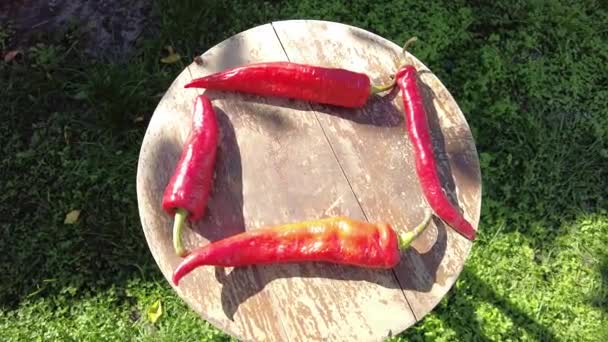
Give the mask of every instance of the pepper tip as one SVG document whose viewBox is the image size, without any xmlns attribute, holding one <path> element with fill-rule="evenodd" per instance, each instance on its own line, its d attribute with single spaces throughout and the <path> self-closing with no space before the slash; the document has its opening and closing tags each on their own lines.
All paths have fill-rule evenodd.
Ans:
<svg viewBox="0 0 608 342">
<path fill-rule="evenodd" d="M 462 218 L 460 222 L 452 228 L 458 233 L 462 236 L 470 241 L 474 241 L 476 238 L 476 231 L 473 227 L 466 219 Z"/>
<path fill-rule="evenodd" d="M 178 275 L 174 273 L 172 277 L 172 282 L 175 286 L 179 286 L 179 283 L 181 279 L 182 278 L 178 276 Z"/>
<path fill-rule="evenodd" d="M 465 236 L 471 241 L 474 241 L 476 238 L 476 232 L 473 228 L 471 232 L 472 233 L 466 234 L 469 236 Z"/>
</svg>

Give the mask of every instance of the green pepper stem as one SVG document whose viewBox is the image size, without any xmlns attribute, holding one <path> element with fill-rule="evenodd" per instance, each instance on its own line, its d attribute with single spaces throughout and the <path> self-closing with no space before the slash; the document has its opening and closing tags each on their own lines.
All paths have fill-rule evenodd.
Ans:
<svg viewBox="0 0 608 342">
<path fill-rule="evenodd" d="M 181 208 L 177 208 L 175 212 L 174 224 L 173 229 L 173 243 L 176 254 L 181 257 L 185 256 L 186 252 L 183 246 L 181 237 L 184 224 L 188 214 L 186 210 Z"/>
<path fill-rule="evenodd" d="M 399 234 L 399 247 L 401 251 L 408 249 L 413 241 L 424 231 L 429 224 L 432 216 L 432 212 L 429 208 L 425 212 L 425 216 L 422 222 L 411 231 L 406 232 Z"/>
<path fill-rule="evenodd" d="M 409 47 L 415 42 L 419 39 L 415 36 L 410 38 L 405 42 L 403 47 L 401 56 L 399 58 L 399 66 L 397 69 L 397 71 L 403 66 L 407 64 L 406 56 L 406 52 Z M 384 85 L 372 85 L 370 93 L 372 95 L 376 94 L 392 89 L 396 84 L 395 74 L 390 76 L 394 79 L 391 83 Z"/>
<path fill-rule="evenodd" d="M 403 48 L 402 49 L 402 56 L 403 60 L 402 64 L 405 64 L 406 62 L 406 52 L 411 45 L 415 42 L 417 41 L 417 37 L 414 36 L 414 37 L 409 38 L 404 44 Z"/>
<path fill-rule="evenodd" d="M 380 93 L 391 89 L 395 86 L 396 82 L 394 79 L 391 83 L 384 85 L 372 85 L 371 89 L 371 93 L 372 95 Z"/>
</svg>

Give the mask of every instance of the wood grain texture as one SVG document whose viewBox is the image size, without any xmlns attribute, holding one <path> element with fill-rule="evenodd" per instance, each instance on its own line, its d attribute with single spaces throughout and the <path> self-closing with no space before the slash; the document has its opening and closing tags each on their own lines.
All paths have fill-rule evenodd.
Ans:
<svg viewBox="0 0 608 342">
<path fill-rule="evenodd" d="M 162 211 L 161 204 L 163 192 L 181 152 L 182 146 L 190 130 L 192 107 L 197 90 L 182 87 L 193 78 L 186 68 L 173 83 L 156 108 L 143 141 L 138 165 L 137 184 L 138 203 L 142 225 L 151 252 L 164 276 L 169 280 L 174 269 L 180 261 L 173 251 L 171 230 L 173 219 Z M 243 269 L 231 288 L 223 288 L 217 279 L 214 268 L 204 268 L 185 278 L 175 290 L 193 309 L 214 325 L 242 340 L 285 340 L 281 319 L 274 310 L 267 290 L 262 287 L 256 269 Z M 230 122 L 223 113 L 218 112 L 218 120 L 221 131 L 221 144 L 218 149 L 214 190 L 211 196 L 207 216 L 201 221 L 188 226 L 201 234 L 192 234 L 190 229 L 185 229 L 184 244 L 188 248 L 219 239 L 243 230 L 243 219 L 239 215 L 241 198 L 238 145 Z M 269 32 L 260 27 L 242 34 L 264 41 Z M 258 293 L 244 302 L 240 301 L 240 293 Z M 239 311 L 230 310 L 238 305 Z"/>
<path fill-rule="evenodd" d="M 216 107 L 231 120 L 237 138 L 242 161 L 243 215 L 246 229 L 254 229 L 265 225 L 285 223 L 336 215 L 347 215 L 354 218 L 364 219 L 360 208 L 314 113 L 308 109 L 308 104 L 287 99 L 269 98 L 222 92 L 206 92 Z M 264 288 L 272 294 L 274 309 L 281 316 L 286 336 L 293 341 L 328 340 L 378 339 L 413 323 L 414 317 L 406 302 L 392 271 L 377 271 L 326 264 L 308 263 L 257 267 Z M 266 45 L 272 40 L 277 44 L 276 48 L 266 47 L 260 50 L 259 43 L 252 39 L 224 42 L 219 48 L 229 51 L 240 50 L 243 58 L 228 61 L 213 49 L 203 55 L 204 66 L 190 66 L 191 75 L 196 78 L 218 70 L 254 62 L 287 60 L 273 31 L 273 39 L 265 40 Z M 227 273 L 222 282 L 223 287 L 231 287 L 241 272 L 239 268 Z M 242 291 L 240 295 L 243 300 L 255 296 L 255 292 Z M 378 318 L 378 312 L 387 313 Z"/>
<path fill-rule="evenodd" d="M 316 111 L 330 142 L 364 212 L 370 221 L 386 220 L 403 229 L 414 226 L 421 220 L 426 203 L 416 177 L 413 152 L 406 134 L 402 99 L 397 88 L 391 92 L 371 99 L 367 106 L 357 111 L 316 104 L 310 106 Z M 350 26 L 334 23 L 302 20 L 272 23 L 290 61 L 333 67 L 340 67 L 367 73 L 377 83 L 387 84 L 399 65 L 400 46 L 369 32 Z M 408 60 L 417 68 L 428 114 L 440 175 L 444 188 L 455 204 L 460 206 L 466 218 L 476 227 L 479 219 L 481 200 L 481 180 L 475 145 L 464 116 L 444 85 L 415 57 L 408 53 Z M 433 224 L 405 255 L 395 271 L 416 316 L 419 320 L 432 309 L 453 285 L 469 253 L 472 243 L 444 225 L 440 220 L 435 219 Z M 314 37 L 314 48 L 310 49 L 309 37 Z"/>
<path fill-rule="evenodd" d="M 290 100 L 207 90 L 204 94 L 211 98 L 220 124 L 220 143 L 213 190 L 206 217 L 184 231 L 184 244 L 190 248 L 240 232 L 268 225 L 339 215 L 373 221 L 389 221 L 398 227 L 412 226 L 421 219 L 424 202 L 420 189 L 416 188 L 410 145 L 405 138 L 399 97 L 395 94 L 372 100 L 364 110 L 354 111 Z M 432 309 L 454 282 L 469 252 L 470 244 L 437 221 L 402 261 L 396 270 L 381 271 L 318 263 L 309 263 L 220 269 L 202 267 L 187 276 L 176 290 L 189 306 L 207 320 L 240 340 L 253 341 L 374 341 L 400 333 Z M 179 260 L 173 253 L 171 238 L 172 219 L 160 209 L 162 193 L 177 161 L 190 127 L 192 104 L 197 93 L 204 93 L 201 89 L 183 89 L 183 85 L 193 78 L 235 66 L 254 62 L 288 60 L 344 67 L 370 73 L 374 78 L 387 74 L 399 49 L 394 44 L 361 30 L 339 24 L 313 21 L 285 21 L 256 27 L 225 40 L 202 55 L 203 65 L 192 64 L 178 76 L 157 107 L 142 143 L 137 178 L 137 191 L 141 221 L 151 252 L 165 277 L 169 279 Z M 434 133 L 441 159 L 443 181 L 453 184 L 451 194 L 456 195 L 475 226 L 479 216 L 480 186 L 477 157 L 464 117 L 445 88 L 429 73 L 422 77 L 429 90 L 428 100 L 436 110 Z"/>
</svg>

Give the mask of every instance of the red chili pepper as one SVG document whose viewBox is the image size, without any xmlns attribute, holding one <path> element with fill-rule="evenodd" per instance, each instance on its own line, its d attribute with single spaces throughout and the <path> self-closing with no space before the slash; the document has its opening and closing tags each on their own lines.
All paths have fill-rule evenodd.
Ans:
<svg viewBox="0 0 608 342">
<path fill-rule="evenodd" d="M 409 247 L 414 239 L 426 228 L 431 218 L 431 211 L 427 209 L 423 222 L 411 231 L 399 234 L 399 236 L 389 224 L 375 224 L 353 220 L 347 217 L 335 217 L 262 228 L 242 233 L 205 245 L 186 257 L 174 271 L 172 281 L 177 286 L 182 278 L 196 268 L 205 265 L 231 267 L 259 264 L 285 263 L 311 261 L 326 262 L 370 268 L 391 268 L 397 265 L 400 259 L 400 251 Z"/>
<path fill-rule="evenodd" d="M 373 86 L 369 77 L 365 74 L 338 68 L 330 68 L 300 64 L 289 62 L 269 62 L 267 63 L 258 63 L 237 67 L 195 79 L 184 87 L 187 88 L 202 88 L 226 91 L 235 91 L 265 96 L 273 96 L 290 98 L 320 103 L 353 108 L 364 106 L 370 96 L 390 89 L 394 86 L 394 82 L 386 86 Z"/>
<path fill-rule="evenodd" d="M 397 84 L 401 90 L 406 117 L 406 126 L 410 140 L 414 148 L 416 171 L 424 194 L 430 206 L 441 219 L 469 240 L 474 240 L 476 233 L 472 226 L 460 213 L 456 207 L 452 205 L 442 188 L 437 169 L 430 132 L 427 120 L 427 115 L 417 82 L 417 72 L 414 66 L 407 65 L 400 68 L 396 75 Z"/>
<path fill-rule="evenodd" d="M 211 191 L 218 140 L 218 127 L 216 114 L 209 99 L 202 95 L 196 98 L 194 102 L 192 129 L 184 145 L 181 155 L 171 179 L 165 189 L 162 204 L 163 209 L 170 215 L 175 215 L 173 234 L 174 249 L 179 256 L 185 256 L 185 251 L 181 241 L 181 231 L 186 218 L 192 221 L 197 221 L 203 217 Z"/>
</svg>

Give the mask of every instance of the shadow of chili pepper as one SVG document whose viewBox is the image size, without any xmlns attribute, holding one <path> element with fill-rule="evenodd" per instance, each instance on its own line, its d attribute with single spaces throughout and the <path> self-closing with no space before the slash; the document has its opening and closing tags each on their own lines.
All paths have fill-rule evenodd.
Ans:
<svg viewBox="0 0 608 342">
<path fill-rule="evenodd" d="M 234 127 L 228 115 L 220 108 L 214 105 L 220 131 L 218 145 L 213 186 L 208 205 L 206 214 L 201 220 L 191 224 L 191 229 L 184 230 L 184 242 L 186 247 L 191 250 L 205 243 L 216 241 L 244 232 L 246 227 L 243 211 L 243 196 L 242 163 L 241 154 Z M 227 307 L 237 307 L 241 302 L 235 303 L 234 301 L 239 298 L 240 294 L 254 291 L 259 292 L 261 282 L 258 269 L 254 267 L 233 274 L 233 285 L 222 292 L 222 306 Z M 211 99 L 217 98 L 214 93 L 206 94 Z M 233 319 L 233 312 L 229 317 Z"/>
<path fill-rule="evenodd" d="M 214 106 L 217 117 L 220 134 L 218 144 L 213 184 L 205 217 L 201 220 L 192 224 L 192 231 L 210 241 L 220 240 L 229 236 L 243 232 L 245 228 L 245 221 L 243 215 L 243 190 L 241 156 L 234 128 L 227 114 L 220 108 Z"/>
<path fill-rule="evenodd" d="M 433 148 L 437 165 L 437 169 L 442 186 L 452 203 L 457 205 L 457 200 L 455 192 L 456 188 L 454 180 L 452 176 L 452 171 L 446 150 L 446 141 L 441 128 L 437 111 L 435 107 L 433 99 L 436 97 L 432 89 L 426 84 L 419 79 L 418 80 L 418 84 L 420 89 L 427 115 L 427 120 L 430 132 L 432 138 Z"/>
<path fill-rule="evenodd" d="M 437 281 L 443 281 L 443 271 L 439 267 L 445 255 L 447 247 L 447 228 L 441 219 L 433 216 L 433 221 L 437 234 L 434 241 L 427 240 L 431 234 L 423 234 L 413 243 L 413 247 L 402 253 L 402 262 L 395 268 L 395 272 L 401 276 L 399 278 L 401 287 L 405 290 L 411 290 L 419 292 L 429 292 Z M 420 254 L 419 249 L 426 249 L 426 252 Z M 432 231 L 433 226 L 427 228 L 428 231 Z"/>
<path fill-rule="evenodd" d="M 481 177 L 477 153 L 474 141 L 470 130 L 466 127 L 466 123 L 463 123 L 463 127 L 449 131 L 451 135 L 446 139 L 442 130 L 437 109 L 433 100 L 437 98 L 434 90 L 419 78 L 419 85 L 425 106 L 427 110 L 429 129 L 430 127 L 440 179 L 453 203 L 456 203 L 454 182 L 453 177 L 457 177 L 462 188 L 476 187 Z M 431 72 L 425 70 L 418 72 L 419 75 Z M 447 112 L 449 109 L 442 109 Z"/>
<path fill-rule="evenodd" d="M 399 108 L 393 105 L 393 100 L 398 96 L 399 92 L 397 86 L 388 92 L 382 95 L 377 95 L 371 96 L 365 106 L 355 109 L 345 108 L 314 103 L 310 103 L 310 107 L 316 112 L 337 117 L 341 119 L 349 120 L 359 124 L 380 127 L 396 127 L 404 125 L 404 117 Z"/>
<path fill-rule="evenodd" d="M 215 92 L 216 98 L 230 98 L 234 101 L 240 101 L 245 108 L 252 107 L 247 104 L 255 104 L 270 105 L 298 111 L 308 112 L 313 111 L 323 114 L 337 117 L 355 122 L 359 124 L 381 127 L 395 127 L 403 124 L 403 116 L 399 109 L 394 106 L 392 102 L 398 94 L 398 90 L 394 87 L 391 91 L 380 95 L 375 95 L 370 98 L 365 106 L 360 108 L 345 108 L 337 106 L 327 105 L 298 100 L 289 98 L 273 97 L 264 97 L 248 94 L 238 94 L 238 99 L 234 92 Z M 259 113 L 255 113 L 262 119 L 271 117 L 270 115 Z"/>
<path fill-rule="evenodd" d="M 282 112 L 282 108 L 286 108 L 303 111 L 307 110 L 302 104 L 298 104 L 297 101 L 283 98 L 273 97 L 260 97 L 249 94 L 235 92 L 219 91 L 205 91 L 205 93 L 212 101 L 219 101 L 222 103 L 239 104 L 231 107 L 230 117 L 234 120 L 241 120 L 246 116 L 247 126 L 252 129 L 262 129 L 270 131 L 294 128 L 292 122 L 286 119 Z"/>
<path fill-rule="evenodd" d="M 250 266 L 246 267 L 234 267 L 230 273 L 226 274 L 224 267 L 215 267 L 216 279 L 222 284 L 221 299 L 223 309 L 226 316 L 232 319 L 241 304 L 264 289 L 266 285 L 278 279 L 301 278 L 319 278 L 343 281 L 352 281 L 373 283 L 386 288 L 421 291 L 426 292 L 430 291 L 435 281 L 435 275 L 442 259 L 447 246 L 445 228 L 439 219 L 434 219 L 439 234 L 432 248 L 424 253 L 418 252 L 415 248 L 411 248 L 401 255 L 401 261 L 395 270 L 400 269 L 412 259 L 422 260 L 426 268 L 425 277 L 422 281 L 400 284 L 395 281 L 382 281 L 388 279 L 395 279 L 391 275 L 384 277 L 378 277 L 377 272 L 393 272 L 393 270 L 364 270 L 355 266 L 341 265 L 318 262 L 292 263 Z M 256 286 L 242 286 L 244 278 L 250 279 L 252 270 L 256 280 Z M 263 270 L 264 278 L 259 275 L 258 270 Z M 308 267 L 315 264 L 322 265 L 321 267 Z"/>
</svg>

